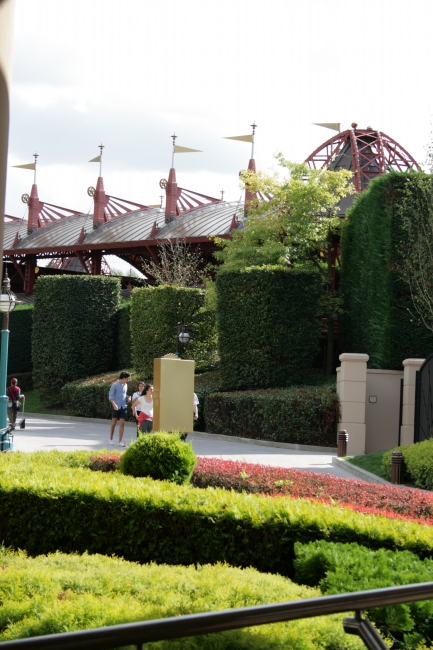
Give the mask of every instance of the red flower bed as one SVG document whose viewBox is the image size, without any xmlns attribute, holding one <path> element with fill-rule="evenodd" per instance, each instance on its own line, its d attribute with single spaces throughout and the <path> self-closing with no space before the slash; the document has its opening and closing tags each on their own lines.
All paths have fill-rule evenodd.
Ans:
<svg viewBox="0 0 433 650">
<path fill-rule="evenodd" d="M 411 488 L 402 488 L 370 483 L 354 479 L 346 479 L 320 473 L 254 464 L 238 461 L 232 461 L 200 457 L 190 482 L 196 487 L 205 488 L 210 486 L 243 492 L 263 494 L 270 496 L 287 496 L 293 498 L 301 498 L 350 508 L 359 512 L 416 521 L 420 523 L 433 524 L 433 493 Z M 105 471 L 117 470 L 120 462 L 120 453 L 93 455 L 89 467 L 94 470 Z"/>
<path fill-rule="evenodd" d="M 252 493 L 259 493 L 271 496 L 289 496 L 293 498 L 301 498 L 328 503 L 335 503 L 362 512 L 390 517 L 415 520 L 424 523 L 433 524 L 433 494 L 416 489 L 394 487 L 366 482 L 354 479 L 346 479 L 320 473 L 275 467 L 236 461 L 231 461 L 200 457 L 192 478 L 192 484 L 198 487 L 219 487 Z"/>
</svg>

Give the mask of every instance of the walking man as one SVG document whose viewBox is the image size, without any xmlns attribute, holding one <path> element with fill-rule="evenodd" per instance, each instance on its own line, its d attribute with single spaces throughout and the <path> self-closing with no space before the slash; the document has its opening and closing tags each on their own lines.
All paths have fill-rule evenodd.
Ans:
<svg viewBox="0 0 433 650">
<path fill-rule="evenodd" d="M 109 398 L 112 408 L 112 417 L 110 429 L 110 445 L 114 445 L 113 437 L 117 421 L 119 420 L 119 446 L 124 447 L 126 446 L 123 440 L 124 426 L 126 415 L 127 403 L 131 400 L 127 395 L 127 381 L 130 376 L 130 373 L 124 371 L 120 373 L 119 378 L 111 387 L 109 393 Z"/>
</svg>

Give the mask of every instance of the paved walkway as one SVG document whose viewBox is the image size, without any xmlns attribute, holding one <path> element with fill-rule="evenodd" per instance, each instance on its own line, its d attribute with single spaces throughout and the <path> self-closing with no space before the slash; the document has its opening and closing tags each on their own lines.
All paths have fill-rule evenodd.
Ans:
<svg viewBox="0 0 433 650">
<path fill-rule="evenodd" d="M 332 465 L 332 458 L 336 453 L 309 451 L 301 451 L 283 448 L 238 442 L 220 438 L 212 439 L 209 434 L 196 433 L 188 435 L 188 441 L 192 441 L 194 451 L 200 456 L 237 460 L 253 463 L 320 472 L 346 478 L 353 478 L 353 476 L 341 468 Z M 15 451 L 29 452 L 39 450 L 59 449 L 65 451 L 84 449 L 97 451 L 109 447 L 109 421 L 85 419 L 71 419 L 48 416 L 26 416 L 26 429 L 15 429 L 14 447 Z M 135 439 L 136 427 L 131 423 L 126 423 L 124 438 L 127 445 Z M 117 444 L 110 449 L 121 449 Z M 115 441 L 119 440 L 115 432 Z"/>
</svg>

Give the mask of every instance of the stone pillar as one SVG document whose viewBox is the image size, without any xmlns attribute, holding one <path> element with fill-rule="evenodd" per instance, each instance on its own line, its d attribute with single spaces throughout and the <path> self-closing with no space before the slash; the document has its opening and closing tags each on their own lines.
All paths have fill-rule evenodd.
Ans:
<svg viewBox="0 0 433 650">
<path fill-rule="evenodd" d="M 365 453 L 366 430 L 365 417 L 367 363 L 369 356 L 365 354 L 360 354 L 344 353 L 339 356 L 342 365 L 337 370 L 337 393 L 339 397 L 340 405 L 340 421 L 338 425 L 339 430 L 345 429 L 349 436 L 347 447 L 347 455 L 360 455 Z"/>
<path fill-rule="evenodd" d="M 414 426 L 415 404 L 415 389 L 416 371 L 420 368 L 425 359 L 407 359 L 403 361 L 404 373 L 402 420 L 402 425 L 400 431 L 400 445 L 410 445 L 414 443 Z"/>
</svg>

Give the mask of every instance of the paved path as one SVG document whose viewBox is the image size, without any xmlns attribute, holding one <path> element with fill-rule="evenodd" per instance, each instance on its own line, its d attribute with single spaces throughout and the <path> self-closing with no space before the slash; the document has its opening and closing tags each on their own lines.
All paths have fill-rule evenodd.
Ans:
<svg viewBox="0 0 433 650">
<path fill-rule="evenodd" d="M 109 447 L 109 421 L 85 419 L 72 419 L 37 416 L 26 416 L 26 426 L 24 430 L 17 428 L 15 432 L 14 445 L 15 451 L 32 452 L 30 451 L 56 449 L 67 451 L 82 449 L 99 450 Z M 196 455 L 233 460 L 241 460 L 252 463 L 314 471 L 353 479 L 353 476 L 341 468 L 332 465 L 332 458 L 336 453 L 301 451 L 269 446 L 264 446 L 211 438 L 206 434 L 195 433 L 188 436 L 188 441 L 192 441 Z M 135 437 L 136 427 L 131 423 L 126 423 L 124 439 L 128 445 Z M 117 444 L 110 448 L 121 449 Z M 115 441 L 119 438 L 115 435 Z"/>
</svg>

